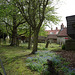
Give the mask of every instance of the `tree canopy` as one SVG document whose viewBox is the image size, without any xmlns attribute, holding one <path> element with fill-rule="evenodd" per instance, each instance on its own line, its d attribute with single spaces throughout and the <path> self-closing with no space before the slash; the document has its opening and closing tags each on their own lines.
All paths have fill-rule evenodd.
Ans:
<svg viewBox="0 0 75 75">
<path fill-rule="evenodd" d="M 32 53 L 35 53 L 37 51 L 38 39 L 38 35 L 41 35 L 38 33 L 42 30 L 44 30 L 44 28 L 43 24 L 46 22 L 58 23 L 56 22 L 59 21 L 58 17 L 56 15 L 55 9 L 56 11 L 54 4 L 53 4 L 55 0 L 3 0 L 5 1 L 1 0 L 0 3 L 1 1 L 0 8 L 1 6 L 0 15 L 1 13 L 0 17 L 1 17 L 0 19 L 6 24 L 6 28 L 9 33 L 12 34 L 12 43 L 10 44 L 14 45 L 14 44 L 16 45 L 18 38 L 18 34 L 20 34 L 25 31 L 27 27 L 27 29 L 30 28 L 33 30 L 34 37 L 33 40 L 34 40 L 33 49 Z M 44 34 L 43 32 L 42 34 Z"/>
<path fill-rule="evenodd" d="M 56 16 L 54 16 L 55 12 L 54 13 L 55 7 L 53 5 L 53 0 L 15 0 L 17 4 L 16 7 L 17 5 L 17 7 L 20 11 L 22 15 L 26 21 L 32 28 L 34 32 L 34 42 L 33 49 L 32 53 L 35 53 L 37 50 L 38 41 L 37 38 L 38 40 L 38 36 L 40 29 L 40 28 L 42 25 L 44 20 L 49 20 L 53 22 L 54 24 L 56 20 L 57 21 L 58 20 Z"/>
</svg>

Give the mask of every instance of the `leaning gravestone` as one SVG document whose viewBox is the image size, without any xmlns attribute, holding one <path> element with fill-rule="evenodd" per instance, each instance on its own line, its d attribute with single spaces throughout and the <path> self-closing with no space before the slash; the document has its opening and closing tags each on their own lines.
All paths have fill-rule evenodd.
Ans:
<svg viewBox="0 0 75 75">
<path fill-rule="evenodd" d="M 75 50 L 75 15 L 71 16 L 67 16 L 66 18 L 67 22 L 67 33 L 71 39 L 66 41 L 66 50 Z"/>
</svg>

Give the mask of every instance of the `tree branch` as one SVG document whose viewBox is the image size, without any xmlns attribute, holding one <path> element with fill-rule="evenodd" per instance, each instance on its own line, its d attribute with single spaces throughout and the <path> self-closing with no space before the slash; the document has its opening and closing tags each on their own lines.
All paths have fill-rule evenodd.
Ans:
<svg viewBox="0 0 75 75">
<path fill-rule="evenodd" d="M 27 13 L 24 12 L 24 8 L 22 4 L 20 4 L 17 0 L 16 2 L 18 6 L 17 6 L 21 13 L 24 18 L 29 25 L 31 25 L 32 28 L 36 28 L 35 27 L 32 23 L 32 21 L 30 21 L 29 17 L 25 15 Z"/>
<path fill-rule="evenodd" d="M 27 16 L 25 14 L 24 9 L 22 4 L 20 4 L 17 0 L 16 2 L 21 13 L 24 18 L 27 22 L 27 23 L 33 27 L 34 27 Z"/>
<path fill-rule="evenodd" d="M 45 3 L 45 0 L 43 2 L 43 7 L 42 18 L 41 16 L 40 21 L 38 27 L 39 29 L 45 17 L 44 13 L 45 15 L 45 9 L 47 5 L 49 0 L 46 1 L 46 5 Z"/>
<path fill-rule="evenodd" d="M 12 25 L 3 20 L 1 21 L 3 22 L 10 27 L 10 30 L 12 30 L 11 25 L 12 27 Z"/>
<path fill-rule="evenodd" d="M 3 20 L 1 21 L 10 26 L 12 26 L 10 24 Z"/>
<path fill-rule="evenodd" d="M 26 21 L 22 21 L 23 19 L 15 26 L 17 27 L 21 24 L 26 23 Z"/>
<path fill-rule="evenodd" d="M 9 3 L 11 2 L 9 0 L 5 0 Z"/>
<path fill-rule="evenodd" d="M 30 6 L 31 8 L 30 4 L 30 0 L 29 0 L 28 7 L 28 11 L 29 19 L 32 25 L 33 25 L 31 17 L 33 15 L 29 14 L 31 13 L 30 10 Z"/>
<path fill-rule="evenodd" d="M 27 33 L 27 29 L 26 32 L 23 33 L 19 35 L 19 36 L 23 35 Z"/>
</svg>

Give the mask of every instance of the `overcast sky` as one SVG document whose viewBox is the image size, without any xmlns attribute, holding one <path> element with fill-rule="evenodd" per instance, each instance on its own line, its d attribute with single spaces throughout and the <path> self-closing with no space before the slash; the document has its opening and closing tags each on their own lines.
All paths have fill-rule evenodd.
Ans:
<svg viewBox="0 0 75 75">
<path fill-rule="evenodd" d="M 57 25 L 59 29 L 62 22 L 65 26 L 67 26 L 66 21 L 66 16 L 68 16 L 75 15 L 75 0 L 59 0 L 62 1 L 59 5 L 58 7 L 60 8 L 55 12 L 59 13 L 57 14 L 62 17 L 61 19 L 62 21 Z M 56 26 L 52 26 L 55 27 L 52 29 L 55 29 Z M 47 29 L 49 29 L 48 27 Z"/>
</svg>

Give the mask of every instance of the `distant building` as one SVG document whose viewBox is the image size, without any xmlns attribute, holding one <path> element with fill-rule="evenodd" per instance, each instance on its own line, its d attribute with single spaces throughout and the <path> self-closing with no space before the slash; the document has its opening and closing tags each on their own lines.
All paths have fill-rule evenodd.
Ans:
<svg viewBox="0 0 75 75">
<path fill-rule="evenodd" d="M 52 35 L 50 34 L 57 35 L 60 30 L 58 30 L 57 26 L 55 31 L 54 29 L 53 31 L 52 27 L 51 30 L 46 30 L 47 34 L 48 35 Z"/>
<path fill-rule="evenodd" d="M 46 39 L 46 41 L 50 41 L 50 43 L 57 43 L 57 35 L 51 34 L 52 35 L 48 35 Z"/>
<path fill-rule="evenodd" d="M 62 22 L 61 28 L 57 36 L 57 43 L 60 44 L 65 44 L 65 41 L 69 39 L 67 32 L 67 28 L 65 27 L 64 26 Z"/>
<path fill-rule="evenodd" d="M 51 44 L 52 43 L 65 44 L 65 41 L 69 39 L 67 32 L 67 28 L 65 27 L 64 26 L 62 22 L 61 27 L 61 28 L 62 29 L 58 30 L 57 26 L 55 30 L 52 30 L 52 27 L 51 30 L 47 30 L 45 31 L 49 33 L 46 35 L 48 35 L 46 39 L 46 41 L 49 40 Z"/>
<path fill-rule="evenodd" d="M 57 36 L 60 30 L 58 30 L 57 26 L 55 30 L 54 31 L 51 27 L 51 30 L 47 30 L 45 31 L 49 33 L 46 35 L 48 35 L 46 39 L 46 41 L 49 40 L 51 44 L 52 43 L 57 43 Z"/>
</svg>

